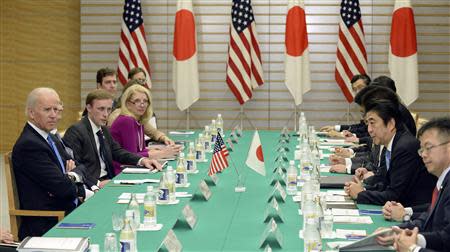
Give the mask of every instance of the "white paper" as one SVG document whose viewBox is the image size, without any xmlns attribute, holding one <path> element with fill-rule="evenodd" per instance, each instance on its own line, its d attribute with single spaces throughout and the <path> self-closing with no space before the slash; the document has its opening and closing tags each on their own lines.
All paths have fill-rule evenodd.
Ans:
<svg viewBox="0 0 450 252">
<path fill-rule="evenodd" d="M 75 250 L 78 246 L 82 239 L 83 238 L 69 238 L 47 237 L 33 237 L 25 244 L 24 248 L 29 248 L 50 249 L 60 249 Z"/>
<path fill-rule="evenodd" d="M 116 184 L 141 184 L 144 182 L 141 180 L 114 180 L 113 183 Z"/>
<path fill-rule="evenodd" d="M 320 172 L 330 172 L 330 170 L 331 166 L 329 165 L 325 165 L 321 164 L 320 167 Z"/>
<path fill-rule="evenodd" d="M 327 190 L 327 195 L 336 195 L 347 196 L 347 195 L 344 190 Z"/>
<path fill-rule="evenodd" d="M 332 214 L 335 216 L 359 216 L 359 210 L 357 209 L 347 209 L 333 208 L 332 210 Z"/>
<path fill-rule="evenodd" d="M 187 192 L 175 192 L 176 197 L 179 198 L 185 198 L 192 197 L 192 194 L 190 194 Z"/>
<path fill-rule="evenodd" d="M 336 229 L 336 238 L 347 239 L 347 236 L 352 236 L 350 235 L 359 236 L 367 236 L 366 230 L 356 230 L 340 229 Z"/>
<path fill-rule="evenodd" d="M 327 244 L 329 248 L 335 250 L 333 249 L 337 249 L 344 246 L 354 243 L 354 241 L 335 241 L 331 242 L 328 242 Z"/>
<path fill-rule="evenodd" d="M 337 195 L 327 195 L 326 197 L 326 201 L 329 202 L 344 202 L 346 201 L 345 196 Z"/>
<path fill-rule="evenodd" d="M 150 169 L 142 168 L 126 168 L 122 170 L 122 173 L 129 174 L 145 174 L 150 173 Z"/>
<path fill-rule="evenodd" d="M 186 185 L 179 184 L 175 184 L 175 187 L 178 188 L 188 188 L 190 185 L 190 183 L 186 183 Z"/>
<path fill-rule="evenodd" d="M 145 227 L 144 224 L 140 224 L 139 229 L 138 227 L 137 231 L 158 231 L 162 229 L 163 225 L 164 224 L 157 224 L 153 226 L 149 227 Z"/>
<path fill-rule="evenodd" d="M 369 216 L 334 216 L 333 219 L 334 223 L 342 223 L 359 224 L 373 224 L 372 218 Z"/>
<path fill-rule="evenodd" d="M 192 131 L 170 131 L 169 134 L 174 135 L 192 135 L 196 132 Z"/>
<path fill-rule="evenodd" d="M 296 202 L 301 202 L 301 195 L 294 195 L 293 197 L 293 201 Z"/>
</svg>

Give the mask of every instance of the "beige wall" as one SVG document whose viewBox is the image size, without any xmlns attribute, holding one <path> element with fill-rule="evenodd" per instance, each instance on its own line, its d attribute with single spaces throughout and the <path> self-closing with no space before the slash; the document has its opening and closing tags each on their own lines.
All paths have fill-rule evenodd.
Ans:
<svg viewBox="0 0 450 252">
<path fill-rule="evenodd" d="M 65 106 L 64 116 L 59 128 L 64 129 L 77 119 L 80 106 L 80 2 L 75 0 L 1 0 L 0 5 L 0 89 L 0 153 L 10 150 L 22 129 L 25 121 L 24 106 L 26 96 L 33 88 L 41 86 L 48 86 L 57 90 Z"/>
<path fill-rule="evenodd" d="M 192 125 L 196 127 L 204 125 L 220 111 L 225 119 L 225 127 L 229 127 L 238 114 L 240 108 L 225 82 L 225 73 L 228 47 L 231 0 L 193 0 L 197 28 L 200 87 L 200 100 L 191 107 Z M 293 120 L 288 121 L 294 110 L 293 100 L 284 83 L 284 35 L 287 0 L 252 0 L 259 40 L 261 46 L 265 84 L 254 92 L 254 98 L 245 104 L 245 110 L 251 121 L 260 129 L 279 129 L 286 124 L 293 129 Z M 340 0 L 305 0 L 309 41 L 312 90 L 304 96 L 304 102 L 300 107 L 306 114 L 308 121 L 317 126 L 326 124 L 342 122 L 347 109 L 347 104 L 334 79 Z M 450 2 L 446 0 L 411 0 L 414 9 L 418 43 L 418 53 L 420 89 L 419 98 L 410 108 L 428 118 L 450 113 Z M 172 88 L 172 48 L 174 17 L 176 6 L 176 0 L 142 0 L 142 5 L 152 76 L 154 109 L 158 116 L 158 127 L 163 128 L 183 128 L 185 115 L 177 109 Z M 117 64 L 121 17 L 123 9 L 123 2 L 110 0 L 99 1 L 93 0 L 81 0 L 81 92 L 83 98 L 95 85 L 94 81 L 96 69 L 106 66 L 116 68 Z M 394 0 L 360 0 L 362 11 L 369 65 L 369 74 L 373 77 L 389 74 L 387 66 L 390 30 Z M 359 115 L 357 108 L 352 105 L 353 116 L 357 119 Z"/>
</svg>

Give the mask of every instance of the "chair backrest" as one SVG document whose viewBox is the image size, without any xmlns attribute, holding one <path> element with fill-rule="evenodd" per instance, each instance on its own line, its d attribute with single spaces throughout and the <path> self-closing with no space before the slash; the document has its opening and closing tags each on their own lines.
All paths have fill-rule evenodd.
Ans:
<svg viewBox="0 0 450 252">
<path fill-rule="evenodd" d="M 20 203 L 18 195 L 15 177 L 14 171 L 11 159 L 13 153 L 9 152 L 4 155 L 4 162 L 5 176 L 7 188 L 8 206 L 10 214 L 9 213 L 10 218 L 11 232 L 15 238 L 17 235 L 20 224 L 20 217 L 15 215 L 11 215 L 11 213 L 19 209 L 20 209 Z"/>
</svg>

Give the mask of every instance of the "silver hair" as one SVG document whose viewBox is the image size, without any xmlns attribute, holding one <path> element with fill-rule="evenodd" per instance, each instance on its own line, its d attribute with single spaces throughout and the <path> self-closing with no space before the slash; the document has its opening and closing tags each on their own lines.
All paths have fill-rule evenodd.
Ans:
<svg viewBox="0 0 450 252">
<path fill-rule="evenodd" d="M 29 94 L 28 94 L 26 102 L 25 111 L 25 115 L 28 116 L 28 110 L 34 108 L 36 105 L 37 101 L 39 97 L 45 94 L 53 93 L 57 95 L 58 95 L 56 91 L 54 89 L 46 87 L 41 87 L 33 89 Z"/>
</svg>

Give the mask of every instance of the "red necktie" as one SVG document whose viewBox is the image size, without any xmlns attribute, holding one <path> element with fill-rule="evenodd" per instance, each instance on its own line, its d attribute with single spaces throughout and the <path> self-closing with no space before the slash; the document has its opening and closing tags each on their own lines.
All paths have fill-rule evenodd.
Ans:
<svg viewBox="0 0 450 252">
<path fill-rule="evenodd" d="M 435 187 L 432 194 L 432 199 L 430 207 L 430 211 L 431 210 L 433 209 L 438 198 L 439 190 L 438 191 L 437 187 Z"/>
</svg>

